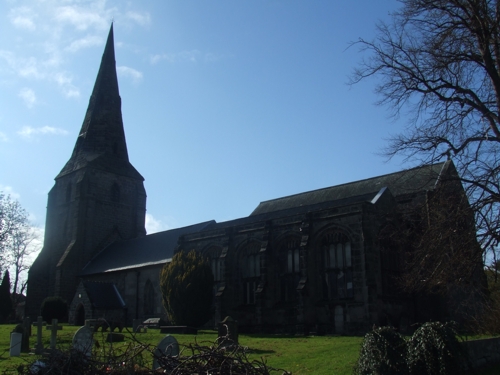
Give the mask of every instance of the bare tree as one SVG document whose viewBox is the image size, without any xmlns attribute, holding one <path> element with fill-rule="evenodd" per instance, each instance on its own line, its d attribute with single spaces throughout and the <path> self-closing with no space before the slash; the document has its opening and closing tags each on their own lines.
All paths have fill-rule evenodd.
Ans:
<svg viewBox="0 0 500 375">
<path fill-rule="evenodd" d="M 402 155 L 412 161 L 418 160 L 421 164 L 438 162 L 444 159 L 452 159 L 458 171 L 473 211 L 478 238 L 483 250 L 496 260 L 498 246 L 500 242 L 500 0 L 400 0 L 402 8 L 393 14 L 391 22 L 378 24 L 376 38 L 371 41 L 362 39 L 357 42 L 369 55 L 354 72 L 350 83 L 355 83 L 368 77 L 377 76 L 380 80 L 375 90 L 381 98 L 379 104 L 388 105 L 396 119 L 406 108 L 410 114 L 410 124 L 403 133 L 392 137 L 386 150 L 387 156 Z"/>
<path fill-rule="evenodd" d="M 10 240 L 5 249 L 6 252 L 5 257 L 9 266 L 13 272 L 14 280 L 12 286 L 13 293 L 22 294 L 25 286 L 23 282 L 22 273 L 26 271 L 30 268 L 32 262 L 31 255 L 40 250 L 39 242 L 40 237 L 36 227 L 25 227 L 10 236 Z"/>
<path fill-rule="evenodd" d="M 14 236 L 19 233 L 28 230 L 29 224 L 27 212 L 23 209 L 18 201 L 11 199 L 11 197 L 0 192 L 0 273 L 7 265 L 8 261 L 6 251 L 7 247 L 11 246 L 12 241 Z"/>
</svg>

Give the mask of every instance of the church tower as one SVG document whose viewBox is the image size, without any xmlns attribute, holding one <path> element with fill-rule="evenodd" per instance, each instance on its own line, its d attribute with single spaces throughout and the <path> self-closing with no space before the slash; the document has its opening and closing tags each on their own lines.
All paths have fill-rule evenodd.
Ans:
<svg viewBox="0 0 500 375">
<path fill-rule="evenodd" d="M 143 183 L 144 179 L 129 161 L 123 125 L 114 51 L 113 25 L 111 25 L 101 63 L 85 117 L 71 157 L 55 179 L 55 184 L 48 196 L 44 245 L 42 250 L 29 271 L 26 310 L 26 315 L 34 319 L 39 314 L 42 301 L 49 296 L 62 296 L 69 304 L 74 295 L 82 268 L 100 251 L 112 242 L 119 239 L 129 239 L 145 235 L 146 194 Z"/>
</svg>

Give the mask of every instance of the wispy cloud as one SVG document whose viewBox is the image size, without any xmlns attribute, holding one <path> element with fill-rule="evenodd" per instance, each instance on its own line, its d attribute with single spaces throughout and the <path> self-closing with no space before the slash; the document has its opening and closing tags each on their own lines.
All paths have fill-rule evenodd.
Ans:
<svg viewBox="0 0 500 375">
<path fill-rule="evenodd" d="M 104 38 L 99 36 L 87 35 L 86 37 L 73 41 L 67 48 L 66 46 L 66 50 L 72 52 L 76 52 L 81 49 L 101 45 L 104 43 Z"/>
<path fill-rule="evenodd" d="M 8 16 L 10 21 L 16 28 L 23 29 L 30 31 L 36 30 L 35 20 L 36 16 L 30 8 L 26 7 L 20 7 L 18 8 L 11 9 Z"/>
<path fill-rule="evenodd" d="M 230 56 L 228 55 L 218 54 L 209 52 L 207 53 L 203 53 L 200 51 L 195 49 L 188 51 L 188 50 L 175 53 L 166 53 L 151 55 L 150 58 L 150 63 L 154 65 L 162 61 L 166 61 L 170 63 L 177 63 L 188 62 L 195 63 L 200 62 L 211 63 L 216 62 Z"/>
<path fill-rule="evenodd" d="M 24 81 L 35 80 L 44 80 L 50 83 L 58 85 L 63 95 L 68 98 L 75 98 L 80 96 L 80 90 L 67 67 L 68 61 L 75 58 L 68 54 L 74 54 L 86 49 L 103 45 L 105 41 L 105 34 L 113 18 L 127 27 L 147 27 L 152 22 L 150 13 L 133 8 L 130 3 L 124 4 L 117 2 L 113 4 L 106 0 L 67 0 L 63 1 L 55 0 L 21 2 L 13 1 L 7 2 L 11 9 L 7 11 L 7 25 L 16 41 L 16 46 L 7 44 L 2 45 L 0 52 L 0 75 L 8 75 Z M 142 73 L 134 69 L 121 72 L 137 83 L 142 79 Z M 29 39 L 18 31 L 19 30 L 31 32 Z M 20 83 L 17 90 L 21 89 L 27 83 Z M 18 6 L 19 3 L 29 4 L 29 6 Z M 24 96 L 25 100 L 29 103 L 29 98 Z"/>
<path fill-rule="evenodd" d="M 21 129 L 21 130 L 17 132 L 17 134 L 26 139 L 32 139 L 34 136 L 39 135 L 67 135 L 68 133 L 66 130 L 58 128 L 47 126 L 37 128 L 29 127 L 31 126 L 26 126 Z"/>
<path fill-rule="evenodd" d="M 81 7 L 73 5 L 57 7 L 54 10 L 54 17 L 55 21 L 72 25 L 74 27 L 78 30 L 82 30 L 84 31 L 90 28 L 95 28 L 103 30 L 109 27 L 109 21 L 112 15 L 117 11 L 113 8 L 105 9 L 105 1 L 98 1 L 90 4 L 90 7 Z"/>
<path fill-rule="evenodd" d="M 155 219 L 150 213 L 147 213 L 146 216 L 145 221 L 145 225 L 147 233 L 150 234 L 170 229 L 168 225 L 164 223 L 160 220 L 159 219 Z"/>
<path fill-rule="evenodd" d="M 4 193 L 6 195 L 10 195 L 11 198 L 17 200 L 20 198 L 20 194 L 15 191 L 11 186 L 5 185 L 0 184 L 0 191 Z"/>
<path fill-rule="evenodd" d="M 117 73 L 123 77 L 127 77 L 132 79 L 133 83 L 137 84 L 141 81 L 143 77 L 143 73 L 132 68 L 124 66 L 120 66 L 118 67 L 117 68 Z"/>
<path fill-rule="evenodd" d="M 155 64 L 163 60 L 164 60 L 170 63 L 183 62 L 190 62 L 195 63 L 199 60 L 202 55 L 200 51 L 195 49 L 190 51 L 183 51 L 175 53 L 167 53 L 152 55 L 150 59 L 151 64 Z"/>
<path fill-rule="evenodd" d="M 148 26 L 151 22 L 151 18 L 149 13 L 147 12 L 143 12 L 129 11 L 125 14 L 126 18 L 127 18 L 142 26 Z"/>
<path fill-rule="evenodd" d="M 5 133 L 1 132 L 0 133 L 0 142 L 8 142 L 9 140 L 9 139 Z"/>
<path fill-rule="evenodd" d="M 21 89 L 18 95 L 23 99 L 25 103 L 28 108 L 32 108 L 33 106 L 37 101 L 37 99 L 35 93 L 32 89 L 28 88 L 24 88 L 22 89 Z"/>
</svg>

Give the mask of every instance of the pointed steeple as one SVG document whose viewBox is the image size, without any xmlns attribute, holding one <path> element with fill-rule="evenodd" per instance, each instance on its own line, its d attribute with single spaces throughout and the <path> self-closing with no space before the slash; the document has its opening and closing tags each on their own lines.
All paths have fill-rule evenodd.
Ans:
<svg viewBox="0 0 500 375">
<path fill-rule="evenodd" d="M 121 110 L 121 104 L 116 69 L 113 28 L 112 23 L 108 36 L 100 67 L 82 126 L 71 157 L 60 173 L 56 178 L 89 165 L 102 169 L 113 167 L 114 172 L 140 176 L 129 162 Z M 134 171 L 125 171 L 129 165 Z"/>
</svg>

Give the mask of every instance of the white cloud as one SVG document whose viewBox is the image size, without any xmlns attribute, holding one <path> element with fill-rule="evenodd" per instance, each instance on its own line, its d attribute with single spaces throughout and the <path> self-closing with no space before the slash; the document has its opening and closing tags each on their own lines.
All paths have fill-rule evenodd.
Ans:
<svg viewBox="0 0 500 375">
<path fill-rule="evenodd" d="M 169 226 L 161 221 L 154 218 L 151 214 L 147 213 L 145 219 L 145 225 L 147 233 L 150 234 L 162 231 L 168 230 Z"/>
<path fill-rule="evenodd" d="M 8 142 L 9 140 L 9 139 L 5 133 L 1 132 L 0 133 L 0 142 Z"/>
<path fill-rule="evenodd" d="M 198 50 L 193 50 L 189 51 L 183 51 L 175 53 L 167 53 L 154 55 L 150 57 L 151 64 L 155 64 L 162 60 L 166 60 L 166 61 L 171 63 L 182 62 L 189 62 L 196 63 L 201 56 L 201 52 Z"/>
<path fill-rule="evenodd" d="M 27 7 L 16 8 L 12 9 L 9 13 L 9 18 L 11 22 L 16 28 L 23 29 L 30 31 L 36 30 L 36 26 L 34 20 L 36 17 L 31 9 Z"/>
<path fill-rule="evenodd" d="M 102 45 L 103 43 L 103 37 L 88 35 L 85 37 L 74 41 L 65 49 L 71 52 L 75 52 L 79 50 L 84 48 L 88 48 L 94 46 Z"/>
<path fill-rule="evenodd" d="M 134 83 L 138 83 L 142 80 L 143 76 L 143 73 L 132 68 L 124 66 L 120 66 L 118 67 L 117 68 L 117 73 L 122 76 L 131 78 L 133 82 Z"/>
<path fill-rule="evenodd" d="M 125 14 L 126 18 L 127 18 L 135 22 L 141 26 L 148 26 L 151 22 L 150 14 L 147 12 L 137 12 L 129 11 Z"/>
<path fill-rule="evenodd" d="M 54 11 L 54 19 L 61 23 L 69 23 L 77 29 L 80 30 L 86 30 L 90 28 L 96 28 L 102 30 L 106 29 L 109 25 L 112 13 L 116 10 L 112 8 L 108 9 L 105 8 L 105 1 L 98 1 L 91 4 L 90 8 L 87 8 L 75 6 L 65 6 L 57 7 Z"/>
<path fill-rule="evenodd" d="M 59 72 L 54 74 L 52 78 L 61 88 L 65 96 L 69 98 L 75 98 L 80 96 L 80 92 L 77 87 L 76 87 L 72 84 L 73 78 L 69 73 L 65 72 Z"/>
<path fill-rule="evenodd" d="M 14 191 L 14 190 L 11 186 L 5 185 L 0 184 L 0 191 L 4 193 L 6 195 L 10 195 L 11 198 L 17 200 L 19 200 L 20 196 L 20 194 Z"/>
<path fill-rule="evenodd" d="M 195 49 L 195 50 L 176 52 L 178 53 L 167 53 L 152 55 L 150 57 L 150 63 L 154 65 L 163 60 L 172 63 L 188 62 L 195 63 L 202 61 L 207 63 L 211 63 L 216 62 L 222 59 L 231 56 L 229 55 L 222 55 L 209 52 L 210 53 L 203 53 L 200 51 Z"/>
<path fill-rule="evenodd" d="M 32 89 L 28 88 L 24 88 L 22 89 L 21 89 L 18 95 L 23 99 L 27 107 L 29 108 L 33 107 L 33 106 L 36 102 L 37 101 L 35 93 Z"/>
<path fill-rule="evenodd" d="M 67 131 L 63 129 L 46 126 L 38 128 L 34 128 L 29 126 L 25 126 L 21 130 L 17 132 L 17 134 L 24 138 L 30 139 L 37 135 L 67 135 L 68 133 Z"/>
</svg>

